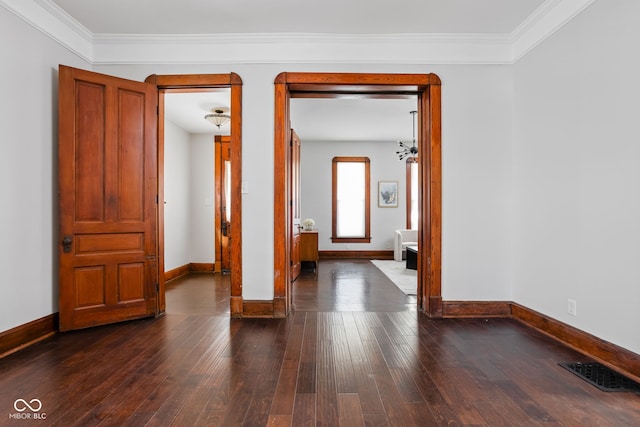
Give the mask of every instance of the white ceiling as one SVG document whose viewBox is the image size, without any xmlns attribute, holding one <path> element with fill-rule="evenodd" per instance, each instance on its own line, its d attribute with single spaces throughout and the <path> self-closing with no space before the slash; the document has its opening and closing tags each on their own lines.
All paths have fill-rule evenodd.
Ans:
<svg viewBox="0 0 640 427">
<path fill-rule="evenodd" d="M 202 92 L 176 93 L 169 93 L 165 94 L 165 118 L 190 133 L 197 134 L 229 135 L 230 123 L 225 124 L 219 129 L 208 121 L 204 119 L 205 115 L 210 113 L 216 109 L 220 109 L 227 113 L 230 111 L 230 90 L 227 88 L 212 91 Z"/>
<path fill-rule="evenodd" d="M 290 114 L 292 126 L 302 141 L 355 141 L 376 142 L 395 141 L 399 140 L 408 141 L 412 140 L 413 125 L 411 111 L 417 109 L 417 98 L 409 99 L 309 99 L 293 98 L 291 102 Z"/>
<path fill-rule="evenodd" d="M 332 34 L 413 34 L 436 33 L 467 33 L 510 34 L 546 0 L 327 0 L 320 1 L 304 0 L 173 0 L 52 0 L 61 8 L 95 34 L 213 34 L 246 33 L 309 33 Z"/>
<path fill-rule="evenodd" d="M 404 140 L 409 142 L 413 137 L 413 125 L 410 111 L 417 109 L 417 101 L 415 97 L 411 99 L 300 99 L 296 98 L 291 100 L 291 122 L 297 133 L 303 141 L 364 141 L 371 142 Z M 214 92 L 188 93 L 169 93 L 165 95 L 165 115 L 167 119 L 190 133 L 197 134 L 228 135 L 230 130 L 230 123 L 225 124 L 219 129 L 204 119 L 205 115 L 215 109 L 221 109 L 230 112 L 230 93 L 228 89 L 219 89 Z"/>
<path fill-rule="evenodd" d="M 292 33 L 301 34 L 399 35 L 428 34 L 464 35 L 468 34 L 511 35 L 540 8 L 558 3 L 560 0 L 392 0 L 369 0 L 365 1 L 345 0 L 325 0 L 321 2 L 308 0 L 179 0 L 36 0 L 43 4 L 52 2 L 95 36 L 120 34 L 135 35 L 192 35 Z M 291 104 L 292 125 L 303 140 L 336 141 L 360 140 L 369 141 L 410 140 L 412 136 L 412 122 L 409 112 L 416 109 L 416 100 L 308 99 L 292 99 Z M 171 94 L 166 97 L 166 117 L 190 133 L 229 134 L 229 124 L 218 130 L 203 118 L 213 108 L 221 107 L 227 111 L 230 106 L 229 91 L 199 93 Z"/>
</svg>

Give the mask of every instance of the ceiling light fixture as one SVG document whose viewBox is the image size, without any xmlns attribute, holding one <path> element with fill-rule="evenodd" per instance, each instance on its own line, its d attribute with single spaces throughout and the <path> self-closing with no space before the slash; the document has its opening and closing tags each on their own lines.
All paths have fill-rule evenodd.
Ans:
<svg viewBox="0 0 640 427">
<path fill-rule="evenodd" d="M 213 113 L 207 114 L 204 118 L 219 128 L 225 124 L 230 120 L 230 115 L 224 113 L 224 111 L 220 109 L 214 109 Z"/>
<path fill-rule="evenodd" d="M 418 148 L 416 147 L 415 128 L 415 116 L 418 112 L 414 110 L 409 112 L 412 116 L 413 128 L 413 138 L 412 145 L 408 145 L 408 144 L 401 141 L 397 141 L 401 149 L 396 152 L 400 161 L 407 157 L 413 157 L 417 156 L 418 152 Z"/>
</svg>

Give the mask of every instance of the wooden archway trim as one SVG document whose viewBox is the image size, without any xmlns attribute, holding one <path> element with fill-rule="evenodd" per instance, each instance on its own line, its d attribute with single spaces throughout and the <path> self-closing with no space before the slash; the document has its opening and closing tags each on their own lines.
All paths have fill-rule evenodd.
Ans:
<svg viewBox="0 0 640 427">
<path fill-rule="evenodd" d="M 347 95 L 358 95 L 362 97 L 395 97 L 415 94 L 418 98 L 419 136 L 418 146 L 420 154 L 419 173 L 420 178 L 419 200 L 421 212 L 418 234 L 421 255 L 418 264 L 418 305 L 429 317 L 442 318 L 441 265 L 441 196 L 442 192 L 441 181 L 442 170 L 441 159 L 441 80 L 436 74 L 380 74 L 358 73 L 283 73 L 278 75 L 275 80 L 274 171 L 274 317 L 284 317 L 291 311 L 290 258 L 288 246 L 289 237 L 287 200 L 288 186 L 286 171 L 287 150 L 291 127 L 289 110 L 291 97 L 308 98 L 314 97 L 335 98 Z"/>
<path fill-rule="evenodd" d="M 231 138 L 230 142 L 231 154 L 231 190 L 232 194 L 231 207 L 236 225 L 230 230 L 231 240 L 230 306 L 231 317 L 243 317 L 242 286 L 242 206 L 241 187 L 242 163 L 242 80 L 238 74 L 234 73 L 224 74 L 163 75 L 151 75 L 144 81 L 156 85 L 160 90 L 195 91 L 204 91 L 209 88 L 229 87 L 231 100 Z M 160 200 L 164 200 L 164 158 L 163 123 L 159 120 L 159 159 L 158 195 Z M 160 271 L 164 271 L 164 219 L 162 206 L 160 203 L 158 220 L 159 233 L 160 257 L 159 264 Z M 164 281 L 160 278 L 160 286 L 164 288 Z M 164 301 L 162 301 L 162 311 L 164 311 Z M 164 289 L 160 293 L 164 298 Z"/>
</svg>

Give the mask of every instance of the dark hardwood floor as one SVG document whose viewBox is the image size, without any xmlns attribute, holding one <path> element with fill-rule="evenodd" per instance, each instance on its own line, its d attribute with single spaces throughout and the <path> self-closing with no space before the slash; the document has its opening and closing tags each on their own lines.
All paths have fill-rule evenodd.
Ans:
<svg viewBox="0 0 640 427">
<path fill-rule="evenodd" d="M 416 311 L 416 296 L 407 296 L 389 281 L 385 275 L 368 260 L 322 260 L 316 272 L 310 271 L 304 271 L 295 282 L 292 294 L 295 311 L 317 311 L 322 312 L 345 311 L 372 311 L 376 312 L 399 311 Z"/>
<path fill-rule="evenodd" d="M 195 274 L 172 282 L 167 290 L 167 314 L 161 317 L 59 334 L 0 360 L 0 425 L 123 426 L 513 426 L 640 426 L 640 396 L 634 393 L 605 393 L 558 366 L 558 362 L 586 360 L 584 356 L 511 319 L 430 320 L 415 310 L 415 301 L 400 292 L 368 262 L 321 262 L 317 274 L 307 273 L 294 286 L 295 312 L 287 319 L 229 319 L 227 275 Z M 45 420 L 15 419 L 14 401 L 40 399 Z"/>
</svg>

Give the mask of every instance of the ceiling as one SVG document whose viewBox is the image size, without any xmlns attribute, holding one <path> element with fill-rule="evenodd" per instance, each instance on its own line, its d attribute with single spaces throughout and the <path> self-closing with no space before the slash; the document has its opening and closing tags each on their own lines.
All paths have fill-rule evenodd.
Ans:
<svg viewBox="0 0 640 427">
<path fill-rule="evenodd" d="M 228 34 L 264 34 L 268 33 L 377 35 L 404 34 L 467 34 L 508 35 L 513 33 L 533 14 L 541 7 L 557 0 L 393 0 L 369 0 L 365 2 L 350 0 L 326 0 L 319 2 L 292 0 L 241 0 L 231 1 L 209 0 L 130 0 L 126 1 L 100 0 L 37 0 L 41 2 L 52 2 L 95 35 L 123 34 L 132 35 L 168 35 L 191 34 L 207 35 Z M 416 109 L 416 99 L 291 99 L 292 125 L 302 140 L 333 141 L 381 141 L 412 140 L 412 119 L 409 112 Z M 166 98 L 166 117 L 190 133 L 229 134 L 229 124 L 218 130 L 204 119 L 204 115 L 216 107 L 229 111 L 230 101 L 228 89 L 212 92 L 177 94 L 168 94 Z"/>
<path fill-rule="evenodd" d="M 291 100 L 291 122 L 297 133 L 303 141 L 354 141 L 379 142 L 403 140 L 410 141 L 413 137 L 412 117 L 409 112 L 417 109 L 417 101 L 415 97 L 409 99 L 306 99 L 296 98 Z M 205 115 L 216 109 L 221 109 L 226 112 L 230 112 L 230 89 L 219 89 L 210 92 L 170 93 L 165 94 L 165 118 L 190 133 L 199 134 L 226 135 L 230 130 L 230 123 L 225 124 L 219 129 L 204 119 Z"/>
<path fill-rule="evenodd" d="M 246 33 L 309 33 L 332 34 L 413 34 L 436 33 L 467 33 L 510 34 L 543 4 L 546 0 L 392 0 L 368 0 L 364 1 L 346 0 L 326 0 L 320 1 L 300 0 L 237 0 L 233 1 L 209 0 L 119 0 L 52 0 L 57 5 L 94 34 L 213 34 Z"/>
<path fill-rule="evenodd" d="M 165 93 L 165 118 L 190 133 L 199 134 L 229 135 L 230 123 L 225 124 L 219 129 L 208 121 L 204 119 L 205 115 L 210 113 L 216 109 L 221 109 L 226 113 L 230 113 L 230 89 L 226 88 L 200 92 L 178 93 Z"/>
</svg>

